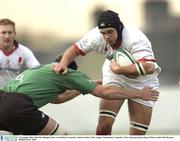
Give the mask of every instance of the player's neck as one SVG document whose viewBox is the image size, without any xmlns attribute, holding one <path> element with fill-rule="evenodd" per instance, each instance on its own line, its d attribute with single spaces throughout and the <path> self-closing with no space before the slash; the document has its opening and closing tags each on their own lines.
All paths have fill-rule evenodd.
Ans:
<svg viewBox="0 0 180 141">
<path fill-rule="evenodd" d="M 15 45 L 10 45 L 12 46 L 0 46 L 0 48 L 3 52 L 8 53 L 13 51 L 15 47 L 13 46 Z"/>
<path fill-rule="evenodd" d="M 113 46 L 114 51 L 115 50 L 119 48 L 121 45 L 121 41 L 119 40 L 118 39 L 114 45 Z"/>
</svg>

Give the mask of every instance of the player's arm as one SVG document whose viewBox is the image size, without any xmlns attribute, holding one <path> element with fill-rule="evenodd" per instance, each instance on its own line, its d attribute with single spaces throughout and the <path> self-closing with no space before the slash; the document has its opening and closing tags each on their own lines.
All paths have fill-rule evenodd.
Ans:
<svg viewBox="0 0 180 141">
<path fill-rule="evenodd" d="M 67 71 L 67 67 L 74 59 L 74 58 L 78 56 L 78 53 L 77 55 L 76 50 L 74 46 L 72 46 L 68 48 L 64 53 L 62 58 L 59 63 L 53 65 L 53 70 L 58 73 L 59 72 L 66 73 Z"/>
<path fill-rule="evenodd" d="M 134 64 L 126 66 L 120 66 L 117 62 L 116 63 L 113 59 L 110 64 L 110 67 L 113 72 L 118 74 L 131 75 L 135 76 L 148 74 L 152 74 L 155 70 L 155 64 L 146 62 L 137 62 Z"/>
<path fill-rule="evenodd" d="M 54 99 L 50 102 L 52 103 L 55 104 L 58 104 L 66 102 L 80 95 L 81 93 L 79 91 L 73 90 L 66 90 L 64 93 L 60 94 Z"/>
<path fill-rule="evenodd" d="M 113 100 L 124 99 L 128 98 L 126 99 L 138 98 L 148 101 L 148 100 L 153 101 L 157 101 L 159 94 L 159 92 L 155 90 L 152 90 L 152 88 L 144 88 L 141 90 L 135 89 L 131 90 L 117 87 L 113 86 L 105 86 L 97 85 L 93 91 L 92 92 L 93 95 L 99 97 L 106 99 Z"/>
<path fill-rule="evenodd" d="M 75 90 L 66 90 L 65 92 L 59 95 L 54 99 L 51 101 L 51 103 L 56 104 L 58 104 L 66 102 L 80 95 L 81 93 L 79 91 Z M 97 80 L 91 80 L 98 85 L 102 85 L 102 81 L 99 79 L 95 79 Z"/>
</svg>

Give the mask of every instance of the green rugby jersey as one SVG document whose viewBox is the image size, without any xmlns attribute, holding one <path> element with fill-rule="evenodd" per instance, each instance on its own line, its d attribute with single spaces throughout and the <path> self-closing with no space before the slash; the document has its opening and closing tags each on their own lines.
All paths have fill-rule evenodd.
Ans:
<svg viewBox="0 0 180 141">
<path fill-rule="evenodd" d="M 54 73 L 51 68 L 52 64 L 48 64 L 46 65 L 38 66 L 37 68 L 29 69 L 25 71 L 19 75 L 13 80 L 9 81 L 2 89 L 7 92 L 14 92 L 21 93 L 30 97 L 33 101 L 35 105 L 39 108 L 47 104 L 48 103 L 57 96 L 62 93 L 66 90 L 77 90 L 84 94 L 90 93 L 96 86 L 96 84 L 91 81 L 85 74 L 81 72 L 76 70 L 68 69 L 68 73 L 64 74 L 64 75 L 60 73 L 58 74 Z"/>
</svg>

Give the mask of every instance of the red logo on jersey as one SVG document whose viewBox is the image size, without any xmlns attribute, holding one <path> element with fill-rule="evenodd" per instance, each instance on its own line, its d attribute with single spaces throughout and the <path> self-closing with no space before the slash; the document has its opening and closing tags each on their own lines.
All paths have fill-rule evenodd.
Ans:
<svg viewBox="0 0 180 141">
<path fill-rule="evenodd" d="M 22 57 L 19 57 L 18 59 L 18 63 L 21 64 L 22 64 Z"/>
</svg>

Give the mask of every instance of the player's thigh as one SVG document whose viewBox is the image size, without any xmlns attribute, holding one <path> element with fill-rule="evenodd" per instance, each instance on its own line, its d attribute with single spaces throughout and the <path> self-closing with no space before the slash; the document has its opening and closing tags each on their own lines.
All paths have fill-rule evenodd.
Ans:
<svg viewBox="0 0 180 141">
<path fill-rule="evenodd" d="M 152 114 L 152 107 L 150 107 L 143 105 L 131 100 L 128 100 L 128 108 L 129 112 L 130 120 L 131 121 L 147 125 L 149 125 L 151 120 Z"/>
<path fill-rule="evenodd" d="M 118 113 L 120 108 L 122 105 L 124 101 L 125 100 L 112 100 L 100 99 L 100 110 L 110 110 L 116 112 L 114 113 Z"/>
</svg>

